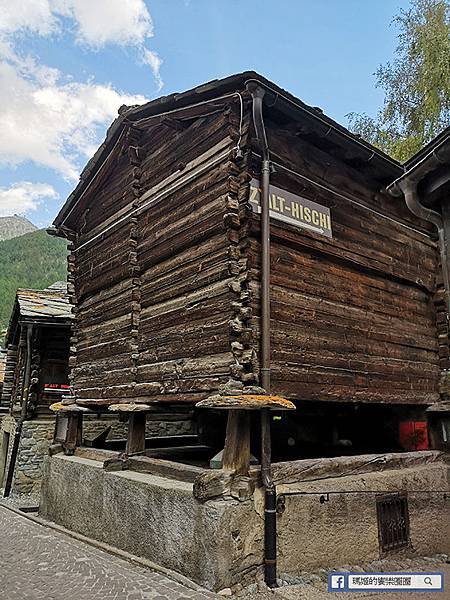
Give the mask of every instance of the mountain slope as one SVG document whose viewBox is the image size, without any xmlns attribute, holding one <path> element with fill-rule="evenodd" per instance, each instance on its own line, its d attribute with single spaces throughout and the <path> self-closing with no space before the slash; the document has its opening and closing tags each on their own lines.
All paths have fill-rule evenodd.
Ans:
<svg viewBox="0 0 450 600">
<path fill-rule="evenodd" d="M 0 217 L 0 241 L 11 239 L 25 234 L 37 230 L 37 227 L 27 219 L 17 215 L 13 215 L 15 216 Z"/>
<path fill-rule="evenodd" d="M 66 279 L 66 259 L 67 253 L 65 240 L 49 236 L 44 230 L 38 230 L 18 237 L 0 242 L 0 332 L 7 327 L 17 288 L 24 288 L 43 289 L 54 282 Z"/>
</svg>

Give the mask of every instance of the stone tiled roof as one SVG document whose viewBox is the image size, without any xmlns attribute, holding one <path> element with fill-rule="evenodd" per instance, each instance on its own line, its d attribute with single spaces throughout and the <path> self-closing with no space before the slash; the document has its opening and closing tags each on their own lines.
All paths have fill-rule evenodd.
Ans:
<svg viewBox="0 0 450 600">
<path fill-rule="evenodd" d="M 63 282 L 58 282 L 43 290 L 17 289 L 17 300 L 21 317 L 32 318 L 47 318 L 67 320 L 73 318 L 71 307 L 67 293 L 67 285 Z"/>
</svg>

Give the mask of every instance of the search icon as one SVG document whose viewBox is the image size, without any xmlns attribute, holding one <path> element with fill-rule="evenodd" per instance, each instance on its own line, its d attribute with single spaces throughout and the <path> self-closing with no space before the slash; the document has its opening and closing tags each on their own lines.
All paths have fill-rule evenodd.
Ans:
<svg viewBox="0 0 450 600">
<path fill-rule="evenodd" d="M 431 579 L 431 577 L 425 577 L 424 579 L 424 583 L 427 585 L 433 585 L 433 583 Z"/>
</svg>

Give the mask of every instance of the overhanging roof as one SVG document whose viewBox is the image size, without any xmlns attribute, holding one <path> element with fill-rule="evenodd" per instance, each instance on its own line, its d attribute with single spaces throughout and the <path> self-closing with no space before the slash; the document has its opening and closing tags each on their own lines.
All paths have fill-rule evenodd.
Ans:
<svg viewBox="0 0 450 600">
<path fill-rule="evenodd" d="M 444 189 L 448 191 L 448 185 L 450 181 L 450 127 L 448 127 L 432 140 L 421 150 L 405 163 L 405 172 L 387 187 L 392 195 L 399 196 L 403 194 L 402 187 L 407 182 L 411 182 L 415 184 L 420 195 L 427 205 L 432 204 L 439 199 Z"/>
<path fill-rule="evenodd" d="M 182 93 L 176 93 L 162 97 L 140 106 L 122 108 L 118 117 L 109 128 L 105 140 L 81 173 L 79 184 L 71 194 L 55 219 L 54 226 L 61 227 L 101 166 L 109 155 L 126 125 L 162 113 L 238 91 L 244 91 L 246 82 L 253 81 L 263 86 L 266 91 L 265 99 L 266 107 L 274 113 L 283 113 L 295 120 L 301 120 L 314 132 L 320 132 L 330 145 L 351 147 L 354 156 L 364 162 L 370 161 L 373 169 L 379 169 L 386 183 L 398 177 L 403 172 L 403 168 L 398 162 L 347 129 L 326 115 L 319 108 L 309 106 L 294 96 L 253 71 L 249 71 L 204 84 Z"/>
<path fill-rule="evenodd" d="M 18 289 L 16 293 L 16 297 L 13 310 L 9 324 L 6 337 L 6 344 L 10 343 L 15 334 L 16 329 L 19 322 L 51 323 L 63 325 L 69 325 L 73 318 L 72 309 L 67 292 L 67 284 L 64 282 L 56 282 L 44 290 Z"/>
<path fill-rule="evenodd" d="M 67 286 L 59 282 L 43 290 L 39 290 L 19 289 L 16 296 L 19 308 L 19 313 L 22 318 L 41 318 L 45 319 L 49 318 L 59 320 L 72 320 L 71 306 L 67 294 Z"/>
<path fill-rule="evenodd" d="M 441 147 L 444 143 L 447 144 L 450 139 L 450 126 L 445 129 L 428 143 L 423 148 L 404 163 L 405 170 L 408 171 L 412 169 L 418 165 L 426 157 L 433 153 L 432 152 Z"/>
</svg>

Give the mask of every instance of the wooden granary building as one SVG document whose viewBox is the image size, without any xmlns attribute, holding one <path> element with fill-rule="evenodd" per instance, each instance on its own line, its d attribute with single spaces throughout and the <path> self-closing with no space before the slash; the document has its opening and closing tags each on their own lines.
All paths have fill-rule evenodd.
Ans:
<svg viewBox="0 0 450 600">
<path fill-rule="evenodd" d="M 53 224 L 53 232 L 70 240 L 68 290 L 75 308 L 70 363 L 74 396 L 52 406 L 59 414 L 41 498 L 41 515 L 65 527 L 169 567 L 216 591 L 249 581 L 263 565 L 266 585 L 277 585 L 277 572 L 298 575 L 307 569 L 360 565 L 394 552 L 427 556 L 449 552 L 448 467 L 443 451 L 449 447 L 448 356 L 448 200 L 450 146 L 448 130 L 405 165 L 401 165 L 326 116 L 255 73 L 250 71 L 134 107 L 124 107 Z M 81 433 L 82 417 L 125 412 L 128 438 L 84 444 Z M 192 416 L 193 431 L 170 435 L 148 435 L 149 420 L 182 413 Z"/>
<path fill-rule="evenodd" d="M 53 224 L 57 234 L 69 239 L 69 292 L 76 311 L 70 352 L 71 379 L 78 405 L 101 410 L 113 404 L 139 403 L 190 409 L 231 379 L 246 386 L 261 385 L 261 163 L 266 151 L 270 161 L 270 390 L 296 403 L 296 414 L 274 422 L 274 452 L 280 456 L 315 456 L 428 447 L 426 432 L 413 443 L 399 430 L 410 431 L 425 420 L 425 409 L 440 402 L 439 381 L 448 364 L 447 323 L 436 229 L 431 223 L 412 214 L 402 196 L 394 197 L 385 188 L 404 174 L 404 167 L 326 116 L 320 109 L 307 105 L 254 72 L 247 72 L 134 107 L 124 107 Z M 262 97 L 263 133 L 255 128 L 255 97 Z"/>
<path fill-rule="evenodd" d="M 28 416 L 39 414 L 49 414 L 49 405 L 62 395 L 68 393 L 69 381 L 68 367 L 70 334 L 72 315 L 65 282 L 58 282 L 43 290 L 18 289 L 6 337 L 5 383 L 1 401 L 2 405 L 17 415 L 24 414 Z"/>
<path fill-rule="evenodd" d="M 52 439 L 55 417 L 48 407 L 69 391 L 69 350 L 72 315 L 65 282 L 58 282 L 43 290 L 17 289 L 16 296 L 5 340 L 4 382 L 0 400 L 2 418 L 0 425 L 0 488 L 5 488 L 5 496 L 12 490 L 19 494 L 38 494 L 41 481 L 42 464 Z"/>
</svg>

